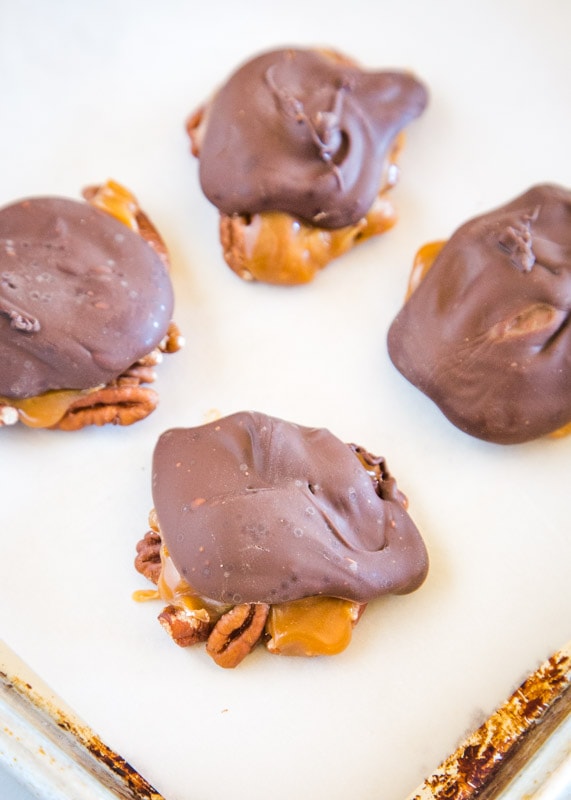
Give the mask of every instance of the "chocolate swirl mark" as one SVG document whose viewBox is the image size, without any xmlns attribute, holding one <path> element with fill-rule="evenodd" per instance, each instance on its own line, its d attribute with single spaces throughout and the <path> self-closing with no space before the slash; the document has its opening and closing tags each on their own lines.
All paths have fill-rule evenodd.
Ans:
<svg viewBox="0 0 571 800">
<path fill-rule="evenodd" d="M 27 313 L 22 311 L 8 303 L 4 299 L 0 299 L 0 315 L 4 315 L 10 319 L 10 327 L 24 333 L 38 333 L 41 327 L 38 319 Z"/>
<path fill-rule="evenodd" d="M 540 207 L 539 205 L 534 208 L 532 212 L 523 214 L 520 222 L 515 225 L 508 225 L 506 229 L 498 240 L 498 244 L 499 248 L 508 254 L 513 265 L 522 272 L 530 272 L 536 262 L 536 257 L 533 251 L 533 239 L 531 231 L 531 224 L 536 221 L 539 215 Z"/>
<path fill-rule="evenodd" d="M 10 327 L 23 333 L 37 333 L 40 329 L 40 321 L 35 317 L 20 308 L 5 297 L 0 294 L 0 315 L 7 317 L 10 321 Z M 10 273 L 4 273 L 0 279 L 0 289 L 9 289 L 13 291 L 18 288 L 10 276 Z"/>
<path fill-rule="evenodd" d="M 519 223 L 514 225 L 508 225 L 498 240 L 498 247 L 510 256 L 511 263 L 522 272 L 529 273 L 534 266 L 541 267 L 554 275 L 560 275 L 559 265 L 569 256 L 564 256 L 560 246 L 532 234 L 532 223 L 536 223 L 542 207 L 538 204 L 531 212 L 523 214 Z"/>
<path fill-rule="evenodd" d="M 304 123 L 307 127 L 313 142 L 318 150 L 319 157 L 332 171 L 338 183 L 340 191 L 344 189 L 343 178 L 335 159 L 339 160 L 339 154 L 343 151 L 344 137 L 340 127 L 340 121 L 345 91 L 352 89 L 348 81 L 342 81 L 334 90 L 333 108 L 329 110 L 319 111 L 312 118 L 306 113 L 303 102 L 285 88 L 278 86 L 274 76 L 277 65 L 273 64 L 266 70 L 265 79 L 271 91 L 281 106 L 285 114 L 292 117 L 299 123 Z"/>
</svg>

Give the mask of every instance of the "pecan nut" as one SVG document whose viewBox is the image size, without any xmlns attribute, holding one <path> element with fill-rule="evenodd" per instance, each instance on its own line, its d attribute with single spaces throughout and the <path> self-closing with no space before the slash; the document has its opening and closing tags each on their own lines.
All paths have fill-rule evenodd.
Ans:
<svg viewBox="0 0 571 800">
<path fill-rule="evenodd" d="M 135 385 L 139 385 L 142 383 L 153 383 L 156 379 L 156 373 L 152 366 L 137 362 L 122 373 L 116 381 L 117 385 L 126 384 Z"/>
<path fill-rule="evenodd" d="M 159 533 L 153 530 L 149 530 L 145 535 L 143 539 L 138 542 L 136 547 L 137 555 L 134 563 L 136 570 L 157 585 L 161 570 L 161 558 L 160 553 L 162 541 Z"/>
<path fill-rule="evenodd" d="M 156 347 L 146 355 L 140 358 L 132 367 L 142 366 L 147 367 L 153 367 L 161 363 L 163 359 L 163 353 L 159 346 Z"/>
<path fill-rule="evenodd" d="M 162 260 L 167 269 L 170 269 L 170 257 L 165 242 L 158 232 L 156 228 L 147 215 L 139 208 L 136 213 L 136 217 L 139 233 L 147 242 Z"/>
<path fill-rule="evenodd" d="M 219 666 L 226 668 L 234 668 L 249 654 L 260 640 L 262 636 L 270 608 L 268 604 L 258 603 L 237 605 L 221 616 L 212 630 L 207 640 L 206 649 L 208 653 Z"/>
<path fill-rule="evenodd" d="M 182 647 L 187 647 L 207 640 L 212 629 L 212 624 L 208 612 L 204 609 L 191 610 L 178 606 L 170 605 L 165 607 L 158 617 L 159 622 L 176 644 Z"/>
<path fill-rule="evenodd" d="M 159 345 L 160 351 L 166 353 L 172 353 L 176 352 L 184 346 L 185 340 L 176 323 L 171 320 L 166 335 Z"/>
<path fill-rule="evenodd" d="M 152 390 L 135 385 L 128 384 L 119 386 L 108 386 L 79 398 L 70 406 L 61 420 L 53 428 L 70 431 L 77 430 L 89 425 L 102 425 L 109 424 L 130 425 L 148 416 L 156 407 L 158 403 L 158 394 Z"/>
</svg>

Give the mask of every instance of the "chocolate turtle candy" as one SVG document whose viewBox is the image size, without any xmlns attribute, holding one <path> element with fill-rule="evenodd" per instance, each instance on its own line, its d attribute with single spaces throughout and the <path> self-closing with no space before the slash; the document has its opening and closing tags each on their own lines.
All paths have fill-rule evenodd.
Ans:
<svg viewBox="0 0 571 800">
<path fill-rule="evenodd" d="M 465 223 L 445 243 L 391 325 L 388 334 L 388 350 L 393 363 L 408 380 L 429 396 L 455 425 L 468 434 L 496 443 L 519 443 L 557 432 L 571 420 L 571 192 L 556 185 L 537 185 L 505 205 Z"/>
</svg>

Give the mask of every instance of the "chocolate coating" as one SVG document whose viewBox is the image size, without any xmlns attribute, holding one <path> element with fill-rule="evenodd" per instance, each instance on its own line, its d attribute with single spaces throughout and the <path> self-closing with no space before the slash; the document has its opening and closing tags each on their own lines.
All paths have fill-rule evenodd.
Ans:
<svg viewBox="0 0 571 800">
<path fill-rule="evenodd" d="M 200 180 L 204 193 L 223 214 L 247 214 L 274 210 L 286 212 L 324 228 L 336 228 L 355 223 L 367 213 L 381 187 L 385 161 L 395 137 L 407 123 L 421 114 L 427 102 L 426 88 L 409 73 L 395 71 L 367 72 L 333 57 L 313 50 L 282 49 L 262 54 L 243 65 L 217 93 L 208 107 L 205 133 L 200 149 Z"/>
<path fill-rule="evenodd" d="M 159 343 L 167 331 L 173 308 L 173 295 L 169 276 L 160 258 L 144 239 L 109 214 L 86 203 L 55 197 L 25 199 L 0 210 L 0 395 L 9 398 L 31 397 L 53 389 L 85 389 L 108 383 Z"/>
<path fill-rule="evenodd" d="M 467 222 L 454 233 L 390 327 L 388 338 L 389 356 L 405 377 L 431 398 L 457 427 L 474 436 L 497 443 L 518 443 L 534 439 L 560 428 L 571 420 L 571 192 L 555 185 L 538 185 L 501 207 Z"/>
<path fill-rule="evenodd" d="M 410 592 L 421 584 L 427 572 L 427 553 L 418 531 L 405 510 L 394 480 L 386 475 L 377 494 L 372 479 L 350 447 L 324 429 L 306 428 L 256 412 L 241 412 L 197 428 L 168 430 L 161 436 L 155 449 L 153 464 L 153 497 L 162 535 L 175 566 L 201 596 L 227 603 L 258 602 L 277 603 L 315 595 L 340 597 L 362 603 L 382 594 Z"/>
</svg>

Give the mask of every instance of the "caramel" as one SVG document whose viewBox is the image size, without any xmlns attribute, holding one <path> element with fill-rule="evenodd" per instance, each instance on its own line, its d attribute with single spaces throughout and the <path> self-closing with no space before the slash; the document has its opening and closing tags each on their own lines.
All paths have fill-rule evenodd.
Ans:
<svg viewBox="0 0 571 800">
<path fill-rule="evenodd" d="M 158 620 L 181 647 L 207 640 L 207 651 L 220 666 L 235 667 L 260 639 L 271 653 L 295 656 L 334 655 L 349 645 L 354 625 L 368 601 L 390 593 L 405 594 L 419 587 L 427 574 L 428 558 L 422 538 L 406 510 L 407 502 L 383 459 L 354 444 L 345 444 L 326 429 L 304 427 L 252 410 L 223 417 L 196 428 L 165 430 L 154 449 L 152 482 L 155 507 L 148 520 L 151 529 L 137 547 L 136 569 L 157 584 L 157 596 L 168 603 Z"/>
<path fill-rule="evenodd" d="M 224 604 L 205 600 L 197 594 L 186 580 L 181 577 L 172 560 L 164 543 L 160 549 L 161 568 L 156 590 L 139 590 L 133 593 L 133 599 L 137 601 L 142 602 L 159 599 L 189 612 L 206 612 L 209 621 L 214 622 L 231 606 Z"/>
<path fill-rule="evenodd" d="M 241 278 L 282 285 L 296 285 L 310 282 L 318 271 L 327 265 L 330 261 L 347 252 L 357 243 L 388 230 L 395 224 L 396 217 L 391 201 L 382 193 L 374 203 L 367 215 L 355 223 L 338 229 L 320 229 L 284 212 L 268 211 L 245 217 L 221 218 L 221 236 L 226 260 Z M 239 226 L 238 237 L 235 225 Z"/>
<path fill-rule="evenodd" d="M 359 603 L 330 597 L 309 597 L 294 601 L 276 604 L 271 607 L 265 630 L 268 651 L 274 654 L 292 656 L 313 656 L 338 654 L 347 647 L 351 640 L 352 630 L 362 607 Z M 176 569 L 164 544 L 160 547 L 161 569 L 156 589 L 135 591 L 132 598 L 139 603 L 159 599 L 211 624 L 215 623 L 231 606 L 206 600 L 198 595 Z M 151 525 L 156 515 L 151 511 Z"/>
<path fill-rule="evenodd" d="M 51 391 L 35 397 L 20 399 L 11 399 L 0 397 L 0 406 L 4 405 L 17 409 L 19 420 L 28 427 L 37 428 L 48 428 L 54 426 L 63 418 L 70 407 L 81 397 L 89 394 L 95 390 L 89 389 L 87 390 L 65 390 Z"/>
<path fill-rule="evenodd" d="M 570 422 L 547 435 L 550 438 L 562 438 L 566 436 L 571 434 L 571 422 Z"/>
<path fill-rule="evenodd" d="M 396 213 L 386 195 L 400 177 L 394 158 L 402 143 L 406 126 L 423 113 L 429 98 L 426 87 L 408 71 L 371 71 L 362 69 L 353 59 L 329 49 L 288 49 L 264 52 L 240 66 L 208 101 L 190 115 L 186 126 L 193 155 L 199 159 L 199 179 L 204 194 L 220 211 L 220 239 L 226 263 L 241 279 L 288 286 L 308 283 L 331 261 L 346 253 L 358 242 L 383 233 L 396 223 Z"/>
<path fill-rule="evenodd" d="M 438 240 L 423 245 L 416 253 L 409 279 L 405 299 L 406 301 L 422 281 L 432 266 L 437 256 L 446 242 L 446 240 Z"/>
<path fill-rule="evenodd" d="M 113 216 L 133 231 L 139 232 L 139 226 L 137 220 L 138 204 L 133 194 L 120 184 L 112 180 L 108 180 L 106 183 L 101 185 L 93 196 L 89 198 L 88 202 Z"/>
<path fill-rule="evenodd" d="M 350 643 L 353 627 L 359 615 L 359 605 L 353 602 L 329 597 L 311 597 L 272 606 L 265 629 L 270 637 L 266 649 L 275 654 L 293 656 L 335 655 L 344 650 Z"/>
<path fill-rule="evenodd" d="M 132 595 L 133 600 L 137 602 L 144 602 L 161 599 L 158 590 L 154 589 L 145 589 L 143 590 L 136 590 Z"/>
</svg>

